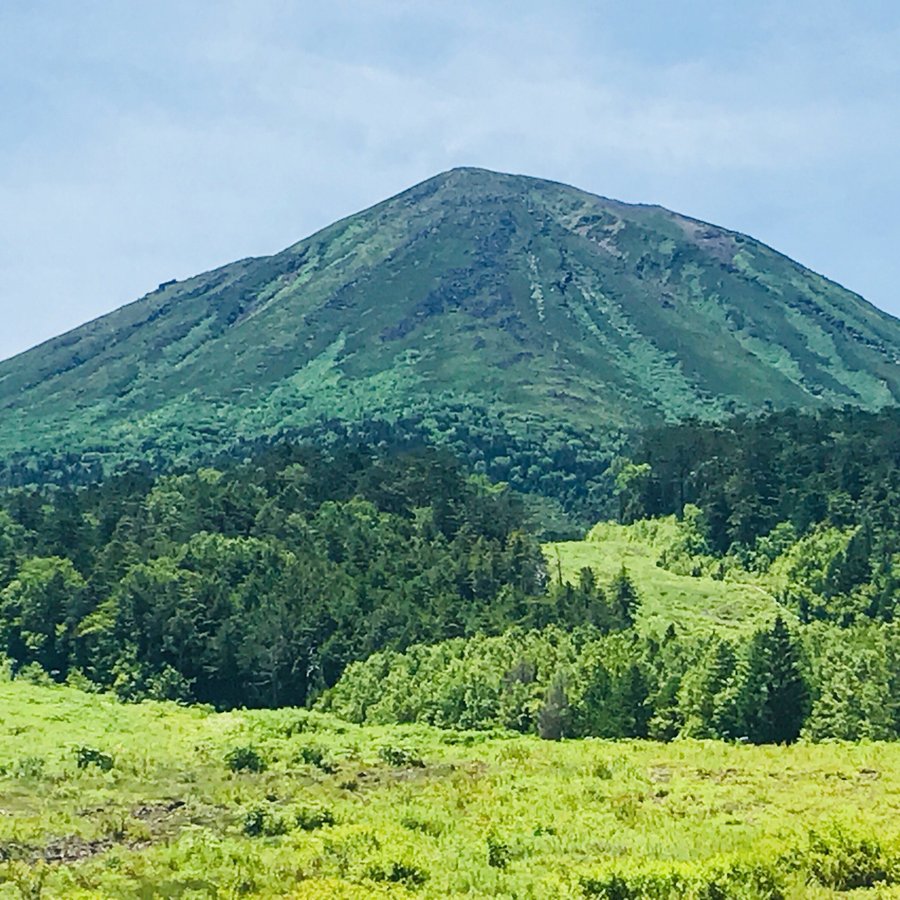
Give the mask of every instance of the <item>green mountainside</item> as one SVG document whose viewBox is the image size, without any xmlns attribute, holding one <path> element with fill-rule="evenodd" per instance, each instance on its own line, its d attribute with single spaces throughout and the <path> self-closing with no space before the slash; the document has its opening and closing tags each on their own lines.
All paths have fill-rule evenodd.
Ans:
<svg viewBox="0 0 900 900">
<path fill-rule="evenodd" d="M 168 283 L 136 302 L 0 364 L 0 452 L 90 449 L 134 453 L 150 448 L 197 448 L 303 426 L 326 416 L 351 421 L 368 416 L 465 405 L 490 412 L 526 432 L 528 421 L 604 430 L 696 416 L 707 419 L 762 407 L 884 406 L 900 400 L 900 321 L 754 240 L 656 207 L 623 204 L 556 183 L 471 168 L 446 172 L 269 257 L 246 259 L 181 282 Z"/>
</svg>

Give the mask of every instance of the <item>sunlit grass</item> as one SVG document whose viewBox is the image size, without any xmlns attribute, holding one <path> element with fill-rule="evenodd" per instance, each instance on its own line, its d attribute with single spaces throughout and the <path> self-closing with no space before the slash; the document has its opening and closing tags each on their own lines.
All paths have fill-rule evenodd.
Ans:
<svg viewBox="0 0 900 900">
<path fill-rule="evenodd" d="M 742 860 L 773 861 L 806 844 L 808 831 L 835 822 L 892 843 L 900 830 L 900 752 L 891 744 L 839 744 L 757 747 L 686 741 L 665 745 L 649 742 L 587 740 L 553 743 L 529 737 L 437 731 L 426 727 L 359 727 L 303 710 L 217 712 L 157 703 L 123 705 L 105 696 L 15 682 L 0 684 L 0 846 L 2 852 L 0 896 L 238 896 L 360 897 L 385 896 L 580 897 L 596 874 L 623 865 L 630 871 L 688 871 Z M 87 746 L 113 759 L 108 771 L 93 763 L 78 767 L 77 748 Z M 226 759 L 250 759 L 254 753 L 263 769 L 233 771 Z M 785 871 L 786 883 L 804 883 L 807 875 Z M 43 894 L 27 894 L 43 878 Z M 236 747 L 253 751 L 228 757 Z"/>
<path fill-rule="evenodd" d="M 751 630 L 762 622 L 770 620 L 781 610 L 764 583 L 745 572 L 721 581 L 705 575 L 696 576 L 677 574 L 659 565 L 661 548 L 673 538 L 666 530 L 666 525 L 674 525 L 674 520 L 660 519 L 629 526 L 604 523 L 595 526 L 584 540 L 550 543 L 543 545 L 550 576 L 576 581 L 581 568 L 592 568 L 603 582 L 608 582 L 625 566 L 641 597 L 641 608 L 638 625 L 644 631 L 663 632 L 671 622 L 683 630 L 692 633 L 714 630 L 725 633 Z"/>
</svg>

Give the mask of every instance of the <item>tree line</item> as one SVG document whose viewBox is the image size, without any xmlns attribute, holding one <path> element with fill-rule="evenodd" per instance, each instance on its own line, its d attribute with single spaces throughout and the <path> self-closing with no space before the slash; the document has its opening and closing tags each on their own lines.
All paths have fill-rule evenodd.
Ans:
<svg viewBox="0 0 900 900">
<path fill-rule="evenodd" d="M 359 684 L 396 679 L 405 707 L 390 713 L 394 720 L 424 719 L 473 728 L 509 724 L 543 733 L 671 737 L 682 735 L 775 740 L 811 737 L 897 736 L 898 668 L 894 623 L 900 576 L 898 549 L 900 414 L 842 410 L 812 416 L 787 413 L 717 425 L 689 423 L 648 432 L 630 455 L 611 461 L 607 494 L 624 522 L 670 513 L 678 517 L 677 539 L 660 554 L 660 564 L 679 572 L 729 578 L 735 571 L 765 578 L 790 617 L 742 640 L 704 639 L 688 634 L 646 635 L 635 629 L 641 599 L 625 570 L 605 585 L 587 568 L 571 583 L 549 574 L 522 493 L 487 479 L 485 466 L 430 447 L 412 425 L 392 437 L 373 421 L 364 432 L 323 425 L 315 443 L 251 443 L 206 465 L 158 471 L 149 459 L 104 476 L 89 458 L 58 469 L 22 469 L 0 493 L 0 648 L 19 677 L 49 677 L 115 691 L 124 698 L 158 697 L 211 703 L 219 707 L 305 704 L 327 693 L 366 719 L 373 714 Z M 523 633 L 542 635 L 541 653 L 503 657 L 486 682 L 459 648 L 514 646 Z M 582 446 L 518 472 L 540 484 L 542 467 L 593 466 L 592 493 L 600 492 L 600 456 Z M 447 672 L 413 684 L 398 676 L 423 656 L 445 661 Z M 417 704 L 451 689 L 471 698 L 439 714 Z M 789 728 L 752 719 L 769 702 L 771 715 L 792 708 Z M 782 681 L 795 693 L 792 707 L 771 685 Z M 456 437 L 465 446 L 472 435 L 462 429 Z M 565 659 L 551 648 L 569 646 Z"/>
<path fill-rule="evenodd" d="M 539 545 L 523 530 L 521 505 L 508 490 L 466 473 L 450 456 L 433 450 L 394 454 L 365 453 L 353 446 L 328 452 L 303 445 L 279 445 L 250 460 L 221 469 L 205 468 L 179 475 L 152 476 L 141 469 L 80 488 L 39 487 L 7 489 L 0 497 L 0 641 L 15 670 L 37 665 L 57 680 L 76 677 L 130 697 L 155 696 L 207 702 L 221 706 L 303 704 L 337 679 L 348 664 L 383 648 L 499 630 L 516 621 L 530 622 L 531 599 L 543 593 L 547 575 Z"/>
<path fill-rule="evenodd" d="M 666 741 L 682 737 L 785 744 L 799 739 L 890 740 L 900 738 L 900 629 L 895 625 L 870 625 L 847 629 L 819 624 L 796 628 L 780 617 L 744 637 L 680 635 L 670 628 L 661 638 L 631 629 L 605 633 L 592 624 L 566 630 L 554 625 L 531 631 L 514 628 L 501 635 L 415 646 L 404 652 L 383 651 L 350 666 L 340 681 L 319 700 L 319 707 L 358 723 L 423 723 L 463 729 L 511 729 L 552 739 L 565 737 L 648 738 Z"/>
</svg>

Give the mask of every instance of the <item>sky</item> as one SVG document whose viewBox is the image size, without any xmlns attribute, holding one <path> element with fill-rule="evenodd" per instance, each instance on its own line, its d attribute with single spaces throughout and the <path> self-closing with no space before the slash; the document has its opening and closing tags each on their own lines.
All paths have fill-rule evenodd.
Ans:
<svg viewBox="0 0 900 900">
<path fill-rule="evenodd" d="M 5 358 L 141 296 L 171 278 L 184 278 L 242 257 L 273 253 L 334 221 L 456 165 L 469 165 L 554 179 L 618 200 L 654 203 L 752 235 L 900 317 L 900 6 L 895 0 L 710 2 L 704 0 L 407 2 L 403 0 L 155 0 L 151 4 L 122 0 L 1 0 L 0 28 L 0 358 Z"/>
</svg>

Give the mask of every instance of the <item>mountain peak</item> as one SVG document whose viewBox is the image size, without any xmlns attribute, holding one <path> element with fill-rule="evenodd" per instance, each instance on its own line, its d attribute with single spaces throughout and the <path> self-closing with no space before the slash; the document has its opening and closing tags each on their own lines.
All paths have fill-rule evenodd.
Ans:
<svg viewBox="0 0 900 900">
<path fill-rule="evenodd" d="M 271 257 L 247 259 L 160 289 L 117 311 L 0 365 L 0 451 L 69 446 L 141 447 L 162 441 L 201 444 L 295 428 L 323 416 L 348 419 L 456 404 L 521 422 L 528 420 L 583 428 L 617 428 L 690 416 L 713 418 L 734 410 L 852 404 L 872 408 L 900 400 L 900 323 L 859 298 L 749 238 L 656 207 L 624 204 L 548 180 L 458 166 L 358 214 L 347 218 Z"/>
</svg>

